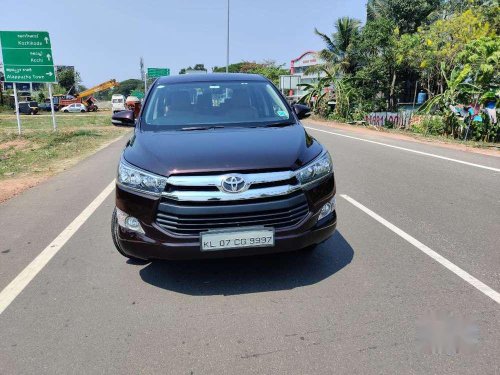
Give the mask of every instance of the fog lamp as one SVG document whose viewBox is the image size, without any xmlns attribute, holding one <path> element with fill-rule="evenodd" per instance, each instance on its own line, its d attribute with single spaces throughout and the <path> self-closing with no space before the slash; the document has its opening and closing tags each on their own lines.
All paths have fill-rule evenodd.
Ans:
<svg viewBox="0 0 500 375">
<path fill-rule="evenodd" d="M 132 216 L 127 215 L 126 213 L 117 208 L 116 207 L 118 223 L 120 226 L 130 230 L 133 231 L 144 234 L 144 230 L 142 228 L 138 219 Z"/>
<path fill-rule="evenodd" d="M 319 221 L 324 218 L 330 214 L 335 210 L 336 206 L 336 198 L 334 197 L 331 201 L 327 203 L 321 208 L 320 213 L 318 217 L 318 221 Z"/>
</svg>

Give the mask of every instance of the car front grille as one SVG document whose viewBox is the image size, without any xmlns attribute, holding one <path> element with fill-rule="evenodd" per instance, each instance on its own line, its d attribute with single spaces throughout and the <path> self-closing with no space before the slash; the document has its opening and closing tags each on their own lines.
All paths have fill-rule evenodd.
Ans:
<svg viewBox="0 0 500 375">
<path fill-rule="evenodd" d="M 164 229 L 177 235 L 196 236 L 205 231 L 217 229 L 228 228 L 264 226 L 278 229 L 292 227 L 300 223 L 310 213 L 306 197 L 300 190 L 287 195 L 268 197 L 259 199 L 204 202 L 206 203 L 180 201 L 163 197 L 159 205 L 156 220 L 157 224 Z"/>
</svg>

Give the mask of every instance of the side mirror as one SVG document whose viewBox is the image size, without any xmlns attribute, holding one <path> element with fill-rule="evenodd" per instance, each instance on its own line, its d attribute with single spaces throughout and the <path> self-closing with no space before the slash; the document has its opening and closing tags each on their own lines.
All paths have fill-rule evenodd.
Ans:
<svg viewBox="0 0 500 375">
<path fill-rule="evenodd" d="M 303 119 L 309 117 L 311 114 L 311 110 L 308 106 L 301 104 L 294 104 L 293 106 L 293 110 L 294 110 L 296 114 L 299 119 Z"/>
<path fill-rule="evenodd" d="M 112 123 L 117 126 L 127 126 L 134 127 L 135 125 L 135 120 L 134 111 L 128 110 L 124 110 L 113 114 L 112 119 Z"/>
</svg>

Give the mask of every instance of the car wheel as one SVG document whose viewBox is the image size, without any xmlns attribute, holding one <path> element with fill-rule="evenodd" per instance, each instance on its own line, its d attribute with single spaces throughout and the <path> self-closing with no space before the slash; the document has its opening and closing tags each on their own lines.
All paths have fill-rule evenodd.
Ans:
<svg viewBox="0 0 500 375">
<path fill-rule="evenodd" d="M 115 208 L 112 215 L 111 226 L 111 231 L 113 242 L 118 252 L 123 256 L 130 259 L 137 261 L 143 261 L 143 259 L 137 258 L 129 255 L 124 252 L 119 243 L 117 239 L 118 239 L 118 235 L 119 227 L 117 217 L 116 208 Z"/>
<path fill-rule="evenodd" d="M 86 111 L 82 109 L 80 112 L 83 113 L 87 112 Z"/>
<path fill-rule="evenodd" d="M 69 113 L 69 111 L 67 110 L 62 111 L 65 113 Z"/>
</svg>

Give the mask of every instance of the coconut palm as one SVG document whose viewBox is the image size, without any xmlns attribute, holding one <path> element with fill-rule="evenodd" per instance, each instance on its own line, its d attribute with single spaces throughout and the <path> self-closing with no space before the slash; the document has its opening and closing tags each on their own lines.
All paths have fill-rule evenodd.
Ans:
<svg viewBox="0 0 500 375">
<path fill-rule="evenodd" d="M 322 38 L 326 46 L 327 47 L 319 52 L 319 56 L 327 63 L 322 67 L 331 72 L 338 70 L 342 73 L 348 74 L 353 73 L 356 65 L 349 52 L 349 48 L 357 36 L 359 35 L 361 22 L 357 19 L 346 17 L 338 19 L 335 23 L 335 32 L 329 36 L 315 29 L 315 33 Z"/>
</svg>

